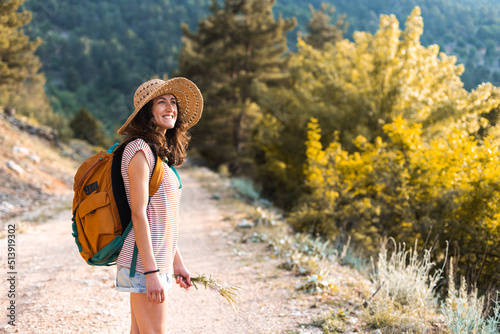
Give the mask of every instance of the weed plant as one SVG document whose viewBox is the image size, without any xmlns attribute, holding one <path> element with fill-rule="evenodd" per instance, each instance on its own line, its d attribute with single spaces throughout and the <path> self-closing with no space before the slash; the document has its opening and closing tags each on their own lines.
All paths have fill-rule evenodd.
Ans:
<svg viewBox="0 0 500 334">
<path fill-rule="evenodd" d="M 349 236 L 346 242 L 337 241 L 334 247 L 337 251 L 339 253 L 338 260 L 341 264 L 346 265 L 357 270 L 361 273 L 366 273 L 369 267 L 369 263 L 360 253 L 355 251 L 351 245 L 351 237 Z"/>
<path fill-rule="evenodd" d="M 500 292 L 497 292 L 493 313 L 490 317 L 486 318 L 482 311 L 484 303 L 484 297 L 478 297 L 477 289 L 473 287 L 472 291 L 468 292 L 466 280 L 462 276 L 460 287 L 457 291 L 454 283 L 453 264 L 453 259 L 451 259 L 449 281 L 448 297 L 442 307 L 442 312 L 445 316 L 447 325 L 453 334 L 487 334 L 500 333 L 500 301 L 498 299 Z"/>
<path fill-rule="evenodd" d="M 334 292 L 337 291 L 337 287 L 333 284 L 329 278 L 329 272 L 324 272 L 322 271 L 318 274 L 313 274 L 308 277 L 304 282 L 296 286 L 297 290 L 306 292 L 310 294 L 320 294 L 326 291 Z"/>
<path fill-rule="evenodd" d="M 344 333 L 347 329 L 347 325 L 345 321 L 346 313 L 342 311 L 337 311 L 330 309 L 329 311 L 321 315 L 316 317 L 313 321 L 313 325 L 321 328 L 324 334 Z"/>
<path fill-rule="evenodd" d="M 383 242 L 376 265 L 372 263 L 373 268 L 372 281 L 378 289 L 373 299 L 363 311 L 363 319 L 369 328 L 380 329 L 385 333 L 420 333 L 425 332 L 429 322 L 439 317 L 436 312 L 437 300 L 434 293 L 434 289 L 441 277 L 442 270 L 438 269 L 431 274 L 434 264 L 431 260 L 430 250 L 424 250 L 420 259 L 416 243 L 414 249 L 406 249 L 405 244 L 397 244 L 394 239 L 390 239 L 394 245 L 394 250 L 390 255 L 386 246 Z"/>
<path fill-rule="evenodd" d="M 436 307 L 437 301 L 433 291 L 441 277 L 442 269 L 435 270 L 431 275 L 431 271 L 435 265 L 431 260 L 430 250 L 424 250 L 421 260 L 419 258 L 416 242 L 414 249 L 406 250 L 404 243 L 397 245 L 394 239 L 389 239 L 393 242 L 395 250 L 388 258 L 388 251 L 384 242 L 379 253 L 377 265 L 373 269 L 372 280 L 376 287 L 381 287 L 380 293 L 384 298 L 388 298 L 401 305 L 411 305 L 416 308 L 423 310 Z"/>
<path fill-rule="evenodd" d="M 238 194 L 243 196 L 246 198 L 255 202 L 256 200 L 257 202 L 260 197 L 260 191 L 256 189 L 252 181 L 246 178 L 233 178 L 231 181 L 231 187 L 235 189 Z"/>
<path fill-rule="evenodd" d="M 265 226 L 272 225 L 276 225 L 280 220 L 281 222 L 282 218 L 280 214 L 273 210 L 260 207 L 257 207 L 253 212 L 249 214 L 247 218 L 251 220 L 257 225 Z"/>
</svg>

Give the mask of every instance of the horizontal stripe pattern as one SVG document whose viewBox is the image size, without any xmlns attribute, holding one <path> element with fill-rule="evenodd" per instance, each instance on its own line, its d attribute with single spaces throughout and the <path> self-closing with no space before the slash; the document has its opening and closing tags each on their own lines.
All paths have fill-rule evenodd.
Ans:
<svg viewBox="0 0 500 334">
<path fill-rule="evenodd" d="M 147 210 L 147 215 L 151 236 L 153 252 L 157 266 L 161 273 L 169 272 L 173 273 L 173 262 L 178 239 L 179 219 L 179 211 L 181 192 L 179 181 L 173 170 L 164 163 L 165 174 L 162 182 L 158 190 L 151 198 Z M 124 150 L 122 159 L 121 170 L 124 182 L 127 198 L 130 206 L 130 187 L 129 182 L 128 167 L 133 156 L 139 151 L 143 151 L 147 159 L 150 172 L 149 177 L 151 178 L 153 171 L 156 158 L 148 144 L 143 139 L 137 139 L 127 144 Z M 117 263 L 130 269 L 135 241 L 134 227 L 132 228 L 126 238 L 122 249 L 117 259 Z M 136 265 L 136 271 L 143 273 L 145 269 L 139 252 Z"/>
</svg>

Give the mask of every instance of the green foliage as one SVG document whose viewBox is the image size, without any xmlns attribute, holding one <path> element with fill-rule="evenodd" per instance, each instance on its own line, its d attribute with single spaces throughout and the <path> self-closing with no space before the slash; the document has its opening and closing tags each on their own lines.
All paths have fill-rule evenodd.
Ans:
<svg viewBox="0 0 500 334">
<path fill-rule="evenodd" d="M 332 309 L 314 319 L 312 325 L 322 328 L 324 333 L 336 333 L 377 329 L 384 333 L 422 333 L 432 328 L 432 323 L 441 322 L 437 313 L 437 306 L 433 289 L 436 285 L 440 273 L 430 273 L 433 264 L 430 260 L 430 251 L 426 250 L 421 258 L 416 250 L 408 250 L 401 246 L 394 249 L 389 257 L 387 248 L 383 246 L 379 251 L 379 258 L 372 276 L 374 284 L 367 287 L 367 281 L 338 263 L 343 263 L 347 253 L 348 244 L 339 247 L 322 238 L 300 233 L 291 234 L 286 225 L 278 224 L 259 227 L 250 235 L 242 238 L 242 242 L 250 238 L 254 242 L 265 242 L 269 250 L 274 251 L 272 255 L 285 260 L 278 267 L 292 272 L 303 277 L 301 283 L 296 285 L 296 290 L 310 294 L 321 294 L 322 298 Z"/>
<path fill-rule="evenodd" d="M 131 111 L 133 93 L 139 84 L 155 76 L 159 77 L 168 76 L 177 68 L 177 54 L 181 45 L 181 22 L 194 26 L 199 18 L 206 13 L 206 0 L 188 0 L 180 2 L 171 0 L 119 1 L 79 1 L 75 0 L 63 1 L 27 0 L 25 6 L 34 13 L 34 20 L 26 29 L 30 36 L 41 36 L 45 42 L 36 50 L 43 63 L 43 70 L 48 79 L 47 90 L 56 111 L 68 116 L 75 114 L 80 106 L 84 106 L 95 113 L 96 117 L 104 124 L 106 129 L 111 132 L 126 120 Z"/>
<path fill-rule="evenodd" d="M 59 139 L 66 142 L 73 136 L 66 117 L 59 113 L 55 113 L 45 92 L 44 88 L 45 78 L 43 74 L 39 73 L 31 77 L 18 87 L 17 91 L 11 94 L 6 95 L 4 100 L 0 103 L 15 108 L 17 113 L 21 115 L 26 116 L 31 123 L 38 124 L 50 127 L 58 132 Z"/>
<path fill-rule="evenodd" d="M 407 17 L 417 4 L 422 10 L 422 15 L 425 19 L 426 28 L 422 38 L 422 44 L 426 46 L 433 44 L 439 45 L 441 50 L 448 54 L 457 56 L 460 63 L 466 64 L 464 82 L 466 90 L 470 90 L 482 83 L 492 80 L 491 75 L 495 71 L 496 65 L 482 66 L 483 55 L 479 55 L 480 60 L 460 51 L 463 47 L 463 43 L 457 43 L 460 39 L 469 47 L 473 46 L 479 49 L 484 49 L 488 40 L 494 41 L 496 45 L 500 45 L 500 9 L 497 1 L 493 0 L 476 1 L 472 0 L 419 0 L 418 2 L 411 0 L 312 0 L 308 1 L 280 0 L 276 6 L 276 11 L 287 17 L 293 16 L 297 18 L 299 28 L 306 27 L 310 17 L 307 10 L 308 3 L 318 8 L 323 3 L 336 6 L 337 12 L 347 15 L 349 23 L 349 28 L 346 33 L 349 39 L 357 31 L 366 31 L 374 34 L 378 27 L 378 20 L 380 15 L 393 14 L 400 19 Z M 295 43 L 296 37 L 300 35 L 302 29 L 293 31 L 289 36 L 290 47 Z M 499 85 L 500 81 L 496 80 L 492 84 Z M 481 66 L 482 71 L 478 71 Z"/>
<path fill-rule="evenodd" d="M 73 131 L 75 138 L 83 139 L 93 145 L 102 146 L 109 146 L 109 139 L 105 135 L 104 129 L 102 125 L 88 110 L 82 107 L 74 116 L 70 122 L 70 126 Z"/>
<path fill-rule="evenodd" d="M 256 96 L 252 86 L 259 83 L 266 85 L 276 85 L 286 76 L 286 58 L 283 54 L 287 51 L 285 34 L 296 24 L 293 20 L 275 19 L 272 10 L 275 0 L 225 0 L 223 6 L 214 0 L 211 6 L 211 15 L 199 22 L 197 32 L 191 32 L 187 26 L 183 27 L 184 45 L 179 56 L 179 74 L 191 78 L 200 88 L 204 95 L 204 116 L 197 126 L 194 146 L 214 165 L 225 163 L 232 165 L 231 172 L 236 174 L 252 160 L 249 142 L 249 138 L 260 115 L 260 110 L 254 103 Z"/>
<path fill-rule="evenodd" d="M 32 17 L 31 12 L 18 10 L 24 1 L 20 0 L 12 0 L 0 2 L 0 105 L 16 109 L 17 113 L 28 117 L 36 123 L 52 126 L 57 129 L 62 130 L 67 127 L 63 118 L 53 113 L 44 90 L 45 78 L 43 74 L 38 72 L 41 66 L 39 58 L 35 55 L 35 51 L 41 43 L 41 39 L 30 40 L 23 31 L 23 27 L 31 21 Z"/>
<path fill-rule="evenodd" d="M 332 17 L 335 12 L 335 7 L 331 7 L 327 4 L 324 3 L 319 10 L 314 10 L 312 5 L 309 6 L 312 14 L 312 16 L 307 26 L 307 34 L 304 39 L 306 43 L 318 49 L 322 49 L 325 43 L 334 43 L 343 39 L 343 34 L 346 30 L 348 25 L 345 21 L 345 15 L 338 17 L 335 25 L 331 24 Z"/>
<path fill-rule="evenodd" d="M 41 65 L 40 60 L 33 54 L 42 41 L 39 39 L 32 41 L 26 36 L 21 28 L 30 22 L 32 17 L 31 13 L 27 11 L 19 12 L 17 10 L 25 0 L 12 0 L 10 1 L 2 1 L 0 4 L 0 29 L 1 33 L 0 42 L 0 87 L 4 90 L 12 92 L 29 77 L 35 75 L 38 71 Z"/>
<path fill-rule="evenodd" d="M 182 36 L 181 22 L 194 29 L 199 19 L 210 15 L 210 0 L 188 0 L 177 2 L 172 0 L 118 1 L 61 1 L 27 0 L 23 7 L 34 13 L 34 20 L 24 29 L 31 38 L 41 37 L 44 43 L 35 51 L 43 63 L 43 70 L 48 79 L 46 89 L 56 112 L 67 117 L 74 114 L 81 105 L 93 111 L 110 132 L 125 120 L 130 111 L 133 91 L 141 82 L 154 76 L 170 76 L 181 65 L 177 65 Z M 467 64 L 463 80 L 466 88 L 470 90 L 486 80 L 500 85 L 500 76 L 496 75 L 494 69 L 498 61 L 493 59 L 493 66 L 484 66 L 482 52 L 474 54 L 454 52 L 459 49 L 467 50 L 472 47 L 483 49 L 489 39 L 498 44 L 499 26 L 498 4 L 494 1 L 448 0 L 423 0 L 419 2 L 426 21 L 426 29 L 422 37 L 422 45 L 437 44 L 449 54 L 457 54 L 461 63 Z M 273 17 L 297 18 L 298 28 L 284 31 L 288 38 L 287 44 L 294 50 L 297 35 L 307 33 L 308 22 L 319 24 L 321 30 L 328 18 L 321 14 L 321 9 L 313 13 L 307 8 L 310 2 L 314 8 L 322 8 L 321 2 L 337 7 L 336 13 L 346 14 L 349 21 L 349 29 L 344 35 L 351 39 L 354 31 L 376 32 L 379 15 L 393 13 L 399 18 L 408 16 L 415 4 L 413 0 L 358 0 L 313 0 L 309 1 L 279 0 L 273 7 Z M 208 145 L 227 145 L 235 148 L 233 138 L 238 139 L 236 135 L 225 129 L 219 137 L 215 134 L 206 136 Z M 227 126 L 229 118 L 242 109 L 246 102 L 242 99 L 235 108 L 220 103 L 217 109 L 222 115 L 220 124 Z M 242 121 L 243 125 L 251 124 L 243 132 L 241 141 L 245 143 L 255 118 L 247 114 Z M 234 154 L 218 153 L 215 158 L 219 161 L 234 161 Z M 248 162 L 252 148 L 244 145 L 240 149 Z M 231 34 L 226 30 L 228 39 L 242 38 Z M 454 45 L 458 36 L 466 44 Z M 227 29 L 222 25 L 210 27 L 206 29 Z M 321 19 L 311 21 L 312 14 Z M 201 147 L 205 141 L 199 141 L 196 145 Z M 207 71 L 202 64 L 200 73 Z M 9 5 L 22 1 L 8 1 Z M 228 62 L 223 56 L 219 62 Z M 218 53 L 212 53 L 216 61 Z"/>
<path fill-rule="evenodd" d="M 252 181 L 246 178 L 240 178 L 236 177 L 231 180 L 231 187 L 235 189 L 237 193 L 253 201 L 257 201 L 260 197 L 260 191 L 255 188 L 255 186 Z"/>
</svg>

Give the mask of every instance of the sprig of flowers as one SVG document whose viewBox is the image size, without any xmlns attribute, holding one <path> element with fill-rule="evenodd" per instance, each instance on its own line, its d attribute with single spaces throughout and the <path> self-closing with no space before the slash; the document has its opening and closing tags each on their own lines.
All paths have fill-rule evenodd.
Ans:
<svg viewBox="0 0 500 334">
<path fill-rule="evenodd" d="M 204 285 L 205 288 L 218 293 L 227 300 L 231 307 L 236 312 L 235 304 L 241 299 L 237 292 L 241 287 L 236 286 L 232 286 L 227 283 L 221 281 L 212 277 L 211 275 L 207 278 L 206 274 L 198 274 L 198 276 L 190 278 L 197 291 L 198 289 L 197 283 Z M 178 277 L 175 274 L 174 277 Z"/>
</svg>

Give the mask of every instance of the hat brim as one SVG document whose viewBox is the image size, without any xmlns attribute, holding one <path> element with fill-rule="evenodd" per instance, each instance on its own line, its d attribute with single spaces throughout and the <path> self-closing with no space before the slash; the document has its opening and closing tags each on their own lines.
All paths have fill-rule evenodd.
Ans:
<svg viewBox="0 0 500 334">
<path fill-rule="evenodd" d="M 134 111 L 116 133 L 121 135 L 125 135 L 129 134 L 127 130 L 131 122 L 140 110 L 150 101 L 157 97 L 167 94 L 171 94 L 175 96 L 180 110 L 178 117 L 184 121 L 187 125 L 187 128 L 194 126 L 200 119 L 203 109 L 203 98 L 201 93 L 197 86 L 191 81 L 182 77 L 176 77 L 166 81 L 154 90 L 136 106 Z"/>
</svg>

